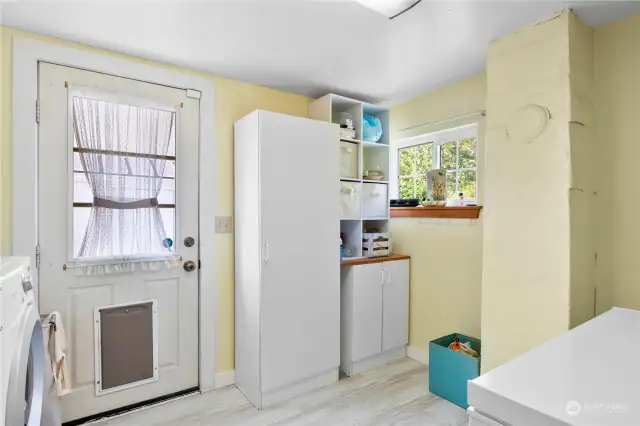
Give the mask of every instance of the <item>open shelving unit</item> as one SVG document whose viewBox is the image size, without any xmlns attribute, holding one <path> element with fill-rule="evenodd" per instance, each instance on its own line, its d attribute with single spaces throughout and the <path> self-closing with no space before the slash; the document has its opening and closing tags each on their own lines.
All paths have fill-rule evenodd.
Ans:
<svg viewBox="0 0 640 426">
<path fill-rule="evenodd" d="M 352 255 L 344 259 L 362 257 L 362 232 L 389 232 L 390 211 L 389 206 L 389 111 L 384 108 L 335 94 L 329 94 L 309 104 L 308 117 L 318 120 L 339 123 L 341 112 L 351 113 L 354 122 L 356 138 L 341 138 L 335 143 L 341 146 L 341 176 L 338 189 L 341 193 L 341 209 L 343 213 L 339 229 L 344 236 L 344 247 L 352 250 Z M 383 133 L 379 142 L 363 141 L 363 114 L 376 116 L 381 120 Z M 366 179 L 365 172 L 370 170 L 380 170 L 384 175 L 381 180 Z M 343 203 L 350 205 L 345 209 Z M 357 155 L 357 160 L 350 156 Z"/>
</svg>

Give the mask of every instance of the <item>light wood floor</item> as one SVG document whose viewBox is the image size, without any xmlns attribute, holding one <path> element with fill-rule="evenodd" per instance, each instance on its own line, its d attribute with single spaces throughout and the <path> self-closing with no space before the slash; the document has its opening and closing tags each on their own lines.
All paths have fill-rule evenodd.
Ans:
<svg viewBox="0 0 640 426">
<path fill-rule="evenodd" d="M 376 426 L 380 425 L 461 426 L 469 424 L 465 410 L 428 392 L 428 371 L 425 366 L 407 358 L 386 365 L 353 377 L 344 379 L 335 384 L 260 411 L 256 410 L 244 397 L 238 389 L 232 386 L 204 394 L 192 396 L 117 418 L 95 423 L 100 426 L 307 426 L 328 426 L 339 425 Z"/>
</svg>

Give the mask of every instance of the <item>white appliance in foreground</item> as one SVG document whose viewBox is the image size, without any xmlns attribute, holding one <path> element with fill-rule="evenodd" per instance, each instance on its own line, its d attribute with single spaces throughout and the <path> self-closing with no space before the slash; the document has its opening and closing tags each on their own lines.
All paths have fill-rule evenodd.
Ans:
<svg viewBox="0 0 640 426">
<path fill-rule="evenodd" d="M 638 365 L 640 350 L 640 312 L 615 308 L 470 382 L 468 388 L 470 426 L 595 426 L 640 425 L 640 369 Z"/>
<path fill-rule="evenodd" d="M 31 281 L 30 260 L 26 258 L 0 258 L 0 419 L 2 425 L 11 426 L 60 426 L 60 420 L 55 406 L 50 404 L 57 404 L 57 400 L 48 398 L 45 378 L 51 378 L 51 373 L 46 371 L 44 339 Z"/>
<path fill-rule="evenodd" d="M 235 123 L 235 299 L 236 385 L 255 406 L 261 408 L 336 381 L 340 362 L 340 271 L 339 248 L 339 130 L 338 125 L 264 111 L 256 111 Z"/>
</svg>

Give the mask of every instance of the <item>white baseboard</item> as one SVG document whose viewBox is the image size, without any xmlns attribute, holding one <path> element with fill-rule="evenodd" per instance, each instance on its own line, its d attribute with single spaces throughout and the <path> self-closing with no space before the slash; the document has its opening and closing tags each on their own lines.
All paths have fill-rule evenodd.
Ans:
<svg viewBox="0 0 640 426">
<path fill-rule="evenodd" d="M 220 373 L 216 373 L 215 380 L 215 389 L 217 389 L 235 384 L 235 370 L 228 370 Z"/>
<path fill-rule="evenodd" d="M 407 357 L 415 360 L 425 365 L 429 365 L 429 359 L 428 352 L 421 348 L 414 346 L 407 346 Z"/>
<path fill-rule="evenodd" d="M 216 373 L 215 381 L 215 389 L 217 389 L 235 384 L 235 370 L 229 370 L 224 372 Z M 423 364 L 428 365 L 429 361 L 428 354 L 424 349 L 414 346 L 406 346 L 406 356 L 419 362 Z"/>
</svg>

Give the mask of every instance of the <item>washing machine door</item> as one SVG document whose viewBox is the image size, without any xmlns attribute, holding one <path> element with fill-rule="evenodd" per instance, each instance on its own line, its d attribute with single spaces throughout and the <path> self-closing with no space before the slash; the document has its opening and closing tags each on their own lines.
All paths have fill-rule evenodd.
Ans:
<svg viewBox="0 0 640 426">
<path fill-rule="evenodd" d="M 29 302 L 23 311 L 20 318 L 21 324 L 20 330 L 13 355 L 9 376 L 5 422 L 5 426 L 41 426 L 44 392 L 44 377 L 45 359 L 43 335 L 38 311 L 33 302 Z"/>
</svg>

